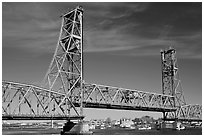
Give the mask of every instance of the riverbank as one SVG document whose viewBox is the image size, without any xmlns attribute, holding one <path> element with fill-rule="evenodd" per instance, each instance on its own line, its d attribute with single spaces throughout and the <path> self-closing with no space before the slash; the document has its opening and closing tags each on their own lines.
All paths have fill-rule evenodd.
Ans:
<svg viewBox="0 0 204 137">
<path fill-rule="evenodd" d="M 202 128 L 190 128 L 183 130 L 178 131 L 178 130 L 167 129 L 163 130 L 158 130 L 154 129 L 148 130 L 138 130 L 134 129 L 118 128 L 110 128 L 106 129 L 97 129 L 93 130 L 93 135 L 202 135 Z M 52 128 L 14 128 L 12 129 L 3 129 L 2 131 L 2 135 L 49 135 L 54 134 L 59 135 L 62 129 Z"/>
</svg>

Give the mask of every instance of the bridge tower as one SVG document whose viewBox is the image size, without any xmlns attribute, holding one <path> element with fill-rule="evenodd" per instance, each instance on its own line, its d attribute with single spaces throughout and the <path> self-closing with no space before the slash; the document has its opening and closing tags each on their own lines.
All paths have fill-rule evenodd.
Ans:
<svg viewBox="0 0 204 137">
<path fill-rule="evenodd" d="M 65 94 L 65 96 L 57 98 L 57 104 L 63 112 L 68 117 L 71 115 L 83 116 L 82 100 L 83 101 L 82 97 L 83 97 L 82 89 L 83 73 L 82 69 L 83 63 L 83 31 L 82 27 L 83 23 L 83 11 L 82 7 L 78 6 L 76 8 L 61 16 L 62 17 L 62 21 L 60 33 L 56 49 L 48 70 L 42 83 L 44 87 L 50 90 L 56 91 L 59 93 Z M 80 108 L 78 109 L 78 105 Z"/>
<path fill-rule="evenodd" d="M 186 104 L 183 92 L 182 90 L 181 81 L 179 80 L 178 73 L 179 70 L 178 67 L 176 55 L 176 50 L 170 47 L 168 50 L 161 50 L 161 56 L 162 80 L 162 93 L 165 95 L 171 95 L 175 97 L 173 101 L 172 99 L 172 105 L 178 108 L 176 112 L 163 112 L 164 116 L 164 119 L 168 118 L 171 119 L 177 119 L 181 112 L 180 111 L 181 106 L 187 105 Z"/>
</svg>

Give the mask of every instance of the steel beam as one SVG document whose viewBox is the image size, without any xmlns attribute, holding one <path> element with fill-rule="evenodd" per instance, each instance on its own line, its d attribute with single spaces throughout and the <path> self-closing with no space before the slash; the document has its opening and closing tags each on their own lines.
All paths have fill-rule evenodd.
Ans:
<svg viewBox="0 0 204 137">
<path fill-rule="evenodd" d="M 62 116 L 51 116 L 53 117 L 45 116 L 28 116 L 30 115 L 24 116 L 22 115 L 18 116 L 12 115 L 14 116 L 10 115 L 4 115 L 6 116 L 2 116 L 2 120 L 80 120 L 84 118 L 84 116 L 68 116 L 70 117 Z"/>
</svg>

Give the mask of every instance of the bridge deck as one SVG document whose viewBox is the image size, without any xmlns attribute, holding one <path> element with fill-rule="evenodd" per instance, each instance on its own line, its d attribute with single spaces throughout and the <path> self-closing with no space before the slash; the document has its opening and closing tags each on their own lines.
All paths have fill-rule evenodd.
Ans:
<svg viewBox="0 0 204 137">
<path fill-rule="evenodd" d="M 191 121 L 196 122 L 202 122 L 202 119 L 197 119 L 193 118 L 193 119 L 179 118 L 167 118 L 162 120 L 167 121 L 184 121 L 193 122 Z"/>
<path fill-rule="evenodd" d="M 120 105 L 106 104 L 100 103 L 84 102 L 84 108 L 94 108 L 109 109 L 113 109 L 128 110 L 143 111 L 147 111 L 162 112 L 172 112 L 178 110 L 175 108 L 168 108 L 150 107 L 140 106 L 136 106 Z M 75 106 L 78 107 L 79 107 L 79 104 L 78 103 L 74 103 Z"/>
<path fill-rule="evenodd" d="M 77 120 L 82 119 L 86 116 L 51 116 L 53 117 L 49 116 L 32 116 L 28 115 L 30 116 L 21 115 L 17 116 L 13 115 L 4 115 L 3 117 L 2 115 L 2 120 Z"/>
</svg>

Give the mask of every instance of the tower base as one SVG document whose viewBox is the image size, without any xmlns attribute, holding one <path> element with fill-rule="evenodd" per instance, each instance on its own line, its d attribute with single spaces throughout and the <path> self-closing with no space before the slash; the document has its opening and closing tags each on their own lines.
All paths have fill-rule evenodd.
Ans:
<svg viewBox="0 0 204 137">
<path fill-rule="evenodd" d="M 74 123 L 70 121 L 68 121 L 68 123 L 67 121 L 63 127 L 63 131 L 61 131 L 61 135 L 69 135 L 67 134 L 72 135 L 80 135 L 82 134 L 89 135 L 94 133 L 91 131 L 89 131 L 89 127 L 88 123 L 81 121 L 83 122 Z"/>
<path fill-rule="evenodd" d="M 162 122 L 160 128 L 163 129 L 168 129 L 181 130 L 186 128 L 182 126 L 180 121 L 176 121 L 172 122 Z"/>
</svg>

